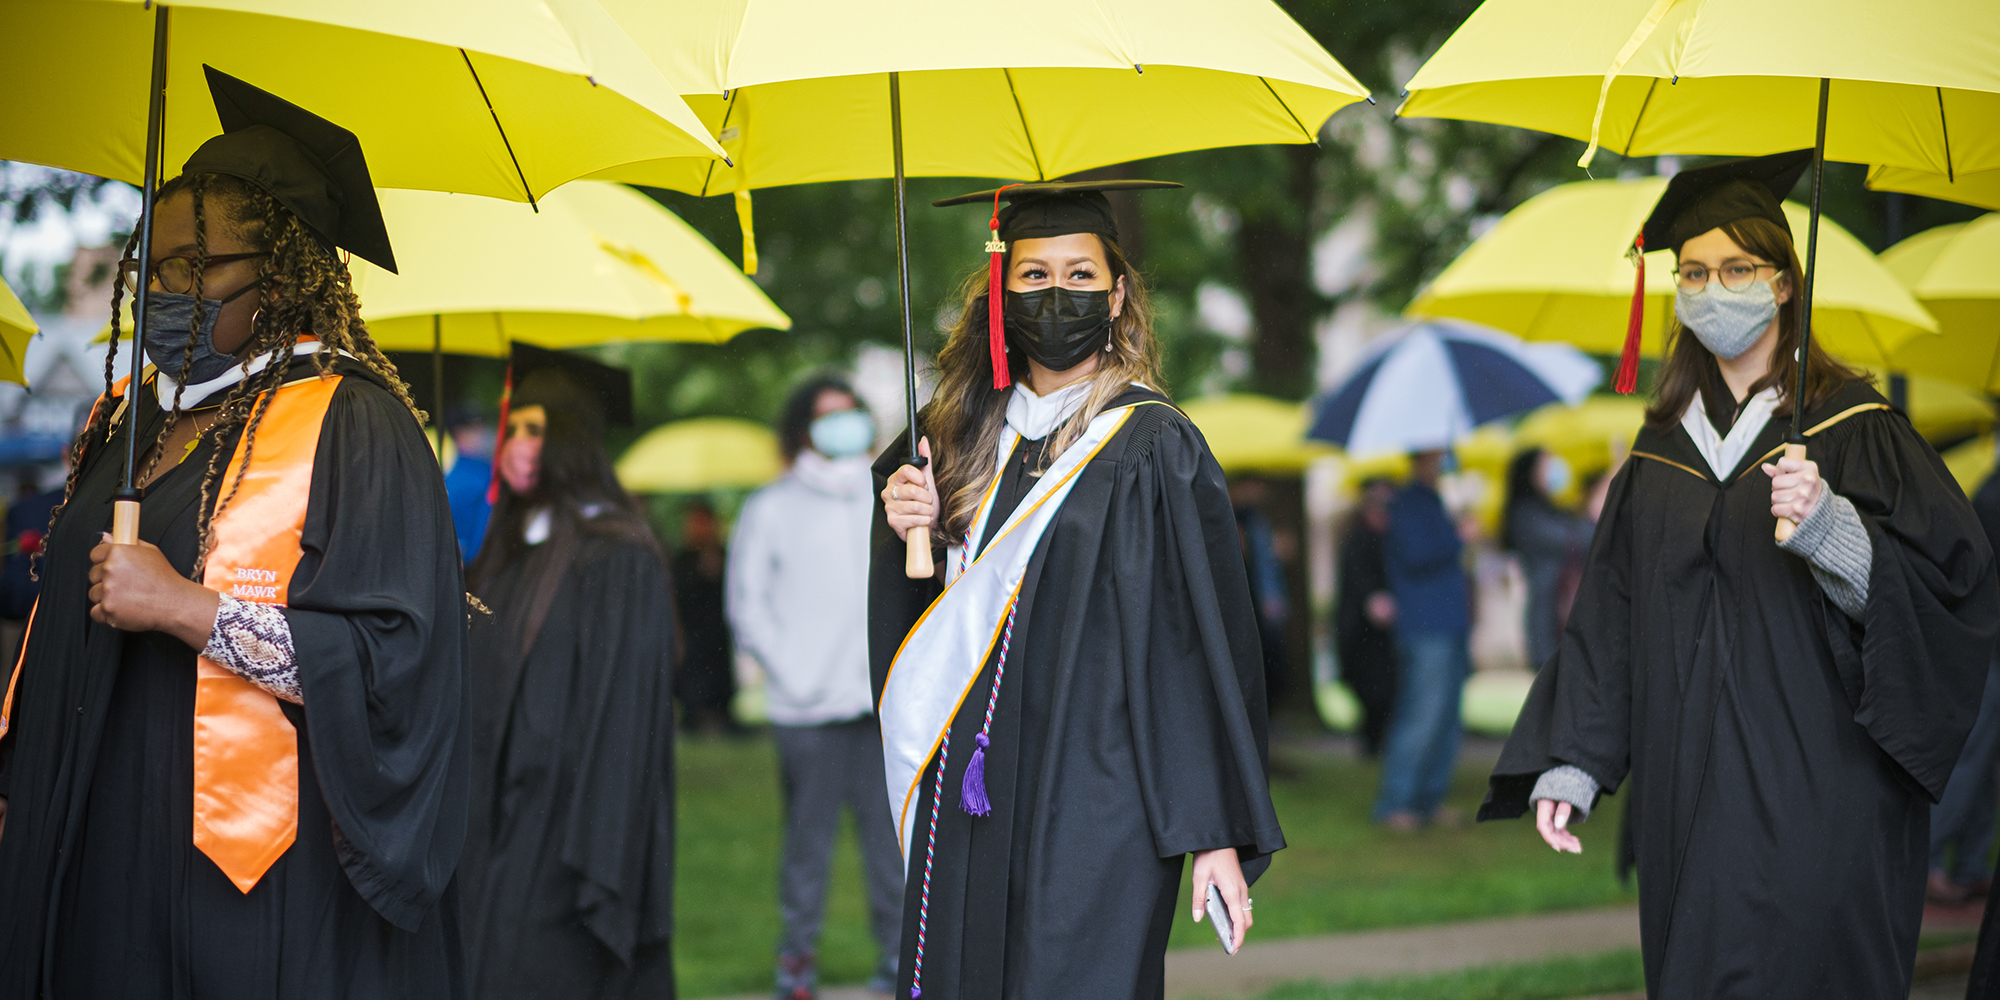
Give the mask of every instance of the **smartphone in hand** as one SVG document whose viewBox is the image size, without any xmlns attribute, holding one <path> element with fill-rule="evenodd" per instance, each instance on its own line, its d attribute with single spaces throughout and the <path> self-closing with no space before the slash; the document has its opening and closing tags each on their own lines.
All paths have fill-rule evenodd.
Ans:
<svg viewBox="0 0 2000 1000">
<path fill-rule="evenodd" d="M 1216 886 L 1211 883 L 1207 888 L 1206 909 L 1210 922 L 1227 954 L 1234 955 L 1237 949 L 1234 943 L 1234 930 L 1227 908 Z"/>
</svg>

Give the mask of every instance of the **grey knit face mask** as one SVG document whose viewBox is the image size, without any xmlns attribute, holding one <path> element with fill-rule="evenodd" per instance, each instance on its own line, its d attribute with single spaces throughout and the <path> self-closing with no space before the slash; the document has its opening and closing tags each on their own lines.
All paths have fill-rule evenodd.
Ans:
<svg viewBox="0 0 2000 1000">
<path fill-rule="evenodd" d="M 1754 344 L 1777 315 L 1779 307 L 1772 281 L 1755 281 L 1739 292 L 1731 292 L 1712 279 L 1703 290 L 1691 293 L 1683 289 L 1676 292 L 1675 315 L 1693 332 L 1700 343 L 1720 359 L 1732 359 L 1742 354 Z"/>
</svg>

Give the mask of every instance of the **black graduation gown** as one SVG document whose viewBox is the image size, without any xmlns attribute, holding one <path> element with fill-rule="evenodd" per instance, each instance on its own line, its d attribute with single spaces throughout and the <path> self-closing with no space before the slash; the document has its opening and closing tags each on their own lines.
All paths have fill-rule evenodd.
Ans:
<svg viewBox="0 0 2000 1000">
<path fill-rule="evenodd" d="M 1578 766 L 1610 792 L 1632 777 L 1630 829 L 1639 878 L 1644 957 L 1650 998 L 1899 997 L 1907 995 L 1923 904 L 1930 804 L 1941 794 L 1976 712 L 2000 614 L 1992 552 L 1966 500 L 1933 450 L 1866 383 L 1853 383 L 1808 417 L 1809 451 L 1830 488 L 1853 503 L 1868 531 L 1873 553 L 1864 617 L 1854 623 L 1821 592 L 1804 560 L 1774 546 L 1769 481 L 1757 466 L 1782 444 L 1787 420 L 1772 418 L 1733 473 L 1718 484 L 1682 427 L 1643 430 L 1611 488 L 1574 609 L 1554 660 L 1540 672 L 1495 771 L 1481 820 L 1520 815 L 1538 774 L 1561 763 Z"/>
<path fill-rule="evenodd" d="M 0 998 L 439 998 L 465 995 L 451 880 L 465 830 L 465 770 L 458 734 L 466 612 L 452 524 L 437 463 L 411 413 L 358 365 L 343 361 L 319 442 L 288 618 L 300 669 L 305 707 L 282 705 L 299 734 L 299 816 L 296 841 L 245 895 L 191 842 L 195 651 L 163 633 L 125 633 L 88 619 L 89 553 L 110 525 L 110 498 L 121 476 L 125 425 L 87 452 L 73 497 L 53 529 L 41 600 L 17 691 L 7 775 L 10 806 L 0 848 Z M 193 563 L 199 485 L 212 448 L 206 443 L 150 487 L 139 532 L 185 574 Z M 152 440 L 164 417 L 147 387 L 137 402 L 143 444 Z M 298 359 L 290 377 L 307 376 L 311 361 Z"/>
<path fill-rule="evenodd" d="M 1180 893 L 1184 853 L 1235 846 L 1253 880 L 1284 842 L 1267 787 L 1266 707 L 1257 623 L 1223 476 L 1197 429 L 1171 405 L 1141 405 L 1084 470 L 1031 557 L 1021 589 L 1013 642 L 984 764 L 992 815 L 974 819 L 956 804 L 969 750 L 950 755 L 931 889 L 922 985 L 926 1000 L 1069 997 L 1156 998 L 1163 994 L 1163 958 L 1171 923 L 1188 905 Z M 870 588 L 871 659 L 877 700 L 897 646 L 940 589 L 939 580 L 910 581 L 903 573 L 905 548 L 876 506 Z M 910 996 L 935 757 L 925 771 L 910 852 L 898 997 Z M 952 746 L 974 747 L 998 659 L 993 654 L 952 724 Z M 989 523 L 997 527 L 1033 484 L 1019 459 L 1039 442 L 1023 442 L 1006 466 Z M 900 440 L 875 465 L 878 492 L 908 449 Z M 1164 397 L 1136 389 L 1111 405 Z"/>
<path fill-rule="evenodd" d="M 557 540 L 531 547 L 484 584 L 479 596 L 493 611 L 493 621 L 474 627 L 468 727 L 474 761 L 472 822 L 461 870 L 468 960 L 478 998 L 670 998 L 675 994 L 671 952 L 673 847 L 672 679 L 673 617 L 668 577 L 655 554 L 633 541 L 585 532 L 530 649 L 522 649 L 523 626 L 544 564 L 561 556 Z"/>
<path fill-rule="evenodd" d="M 1334 621 L 1341 679 L 1351 689 L 1362 709 L 1360 733 L 1364 751 L 1372 756 L 1380 751 L 1394 706 L 1397 683 L 1393 633 L 1377 626 L 1366 616 L 1367 597 L 1388 589 L 1384 535 L 1359 522 L 1359 517 L 1342 540 L 1338 562 L 1339 586 Z"/>
</svg>

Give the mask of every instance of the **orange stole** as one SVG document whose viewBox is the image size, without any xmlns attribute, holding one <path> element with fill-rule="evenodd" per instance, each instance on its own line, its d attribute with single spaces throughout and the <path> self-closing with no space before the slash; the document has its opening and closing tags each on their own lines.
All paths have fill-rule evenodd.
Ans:
<svg viewBox="0 0 2000 1000">
<path fill-rule="evenodd" d="M 246 894 L 295 840 L 299 799 L 297 734 L 275 697 L 203 656 L 199 659 L 194 725 L 193 842 Z M 251 464 L 221 517 L 214 522 L 214 545 L 204 567 L 203 585 L 241 600 L 283 606 L 288 602 L 290 580 L 302 555 L 301 541 L 316 453 L 324 416 L 340 376 L 306 378 L 277 390 L 258 429 Z M 227 495 L 244 463 L 242 441 L 217 485 L 218 495 Z"/>
</svg>

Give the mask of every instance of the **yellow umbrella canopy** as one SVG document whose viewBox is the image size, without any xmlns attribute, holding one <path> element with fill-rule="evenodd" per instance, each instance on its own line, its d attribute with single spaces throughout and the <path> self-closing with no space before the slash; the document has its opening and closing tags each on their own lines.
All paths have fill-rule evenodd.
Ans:
<svg viewBox="0 0 2000 1000">
<path fill-rule="evenodd" d="M 1297 476 L 1314 460 L 1339 453 L 1333 446 L 1304 439 L 1311 414 L 1308 405 L 1255 394 L 1230 394 L 1193 400 L 1180 407 L 1200 431 L 1225 473 L 1262 473 Z"/>
<path fill-rule="evenodd" d="M 1884 263 L 1937 318 L 1941 337 L 1912 340 L 1895 353 L 1892 367 L 1957 383 L 1986 394 L 2000 394 L 2000 214 L 1988 214 L 1968 223 L 1929 230 L 1906 239 L 1881 255 Z"/>
<path fill-rule="evenodd" d="M 38 331 L 38 326 L 30 313 L 4 280 L 0 278 L 0 380 L 28 385 L 23 368 L 28 344 Z"/>
<path fill-rule="evenodd" d="M 1441 273 L 1407 308 L 1410 315 L 1460 317 L 1508 331 L 1527 339 L 1565 341 L 1592 353 L 1615 354 L 1622 348 L 1629 316 L 1635 268 L 1622 255 L 1667 185 L 1665 177 L 1622 181 L 1584 181 L 1563 185 L 1534 197 L 1505 216 Z M 1822 215 L 1818 247 L 1813 326 L 1814 338 L 1832 353 L 1857 363 L 1883 364 L 1898 347 L 1938 328 L 1932 317 L 1857 239 Z M 1653 355 L 1660 353 L 1674 301 L 1673 252 L 1664 249 L 1649 256 L 1642 350 Z M 1806 207 L 1788 201 L 1784 206 L 1795 240 L 1803 246 L 1809 216 Z"/>
<path fill-rule="evenodd" d="M 2000 210 L 2000 169 L 1948 175 L 1876 164 L 1870 168 L 1865 184 L 1870 190 L 1906 193 L 1967 204 L 1988 209 Z"/>
<path fill-rule="evenodd" d="M 1993 435 L 1989 434 L 1966 442 L 1943 453 L 1941 457 L 1957 482 L 1968 496 L 1975 492 L 1992 472 L 1994 467 L 1996 442 Z"/>
<path fill-rule="evenodd" d="M 482 0 L 476 11 L 442 0 L 360 4 L 317 0 L 198 0 L 170 5 L 166 20 L 168 100 L 160 161 L 169 177 L 202 142 L 222 131 L 203 82 L 203 64 L 254 83 L 359 135 L 374 182 L 380 186 L 455 191 L 526 202 L 580 175 L 632 160 L 720 154 L 709 134 L 657 70 L 595 0 Z M 156 10 L 134 1 L 10 0 L 0 7 L 0 35 L 11 43 L 0 65 L 0 93 L 34 96 L 0 103 L 0 156 L 140 183 L 144 167 Z"/>
<path fill-rule="evenodd" d="M 384 349 L 506 357 L 510 339 L 556 349 L 635 340 L 721 342 L 750 327 L 790 328 L 790 319 L 725 257 L 682 220 L 650 198 L 623 185 L 586 181 L 565 185 L 542 199 L 539 212 L 493 199 L 420 191 L 385 190 L 378 192 L 401 272 L 394 275 L 357 258 L 349 264 L 371 334 Z"/>
<path fill-rule="evenodd" d="M 1558 403 L 1545 406 L 1526 416 L 1516 428 L 1513 440 L 1516 450 L 1537 447 L 1561 455 L 1581 479 L 1608 470 L 1616 459 L 1628 453 L 1633 440 L 1644 423 L 1645 400 L 1628 396 L 1594 395 L 1574 407 Z"/>
<path fill-rule="evenodd" d="M 1820 79 L 1830 80 L 1825 156 L 1833 160 L 1894 166 L 1942 174 L 2000 169 L 2000 25 L 1988 0 L 1906 0 L 1890 5 L 1870 0 L 1486 0 L 1411 79 L 1400 114 L 1496 122 L 1592 141 L 1622 155 L 1687 154 L 1755 155 L 1814 146 Z"/>
<path fill-rule="evenodd" d="M 1102 0 L 1086 12 L 1063 0 L 1026 0 L 1001 10 L 967 0 L 875 0 L 864 7 L 813 0 L 719 0 L 670 6 L 649 0 L 606 0 L 606 6 L 633 35 L 727 149 L 735 167 L 676 161 L 621 165 L 597 175 L 705 195 L 799 183 L 886 177 L 893 173 L 888 73 L 899 72 L 905 169 L 907 176 L 991 176 L 1042 180 L 1104 165 L 1188 150 L 1245 144 L 1313 142 L 1320 124 L 1337 109 L 1366 97 L 1366 90 L 1270 0 Z"/>
<path fill-rule="evenodd" d="M 712 417 L 683 420 L 665 424 L 647 433 L 632 445 L 617 462 L 616 473 L 621 484 L 632 493 L 698 493 L 716 489 L 757 487 L 783 472 L 777 438 L 767 426 L 746 420 Z"/>
</svg>

